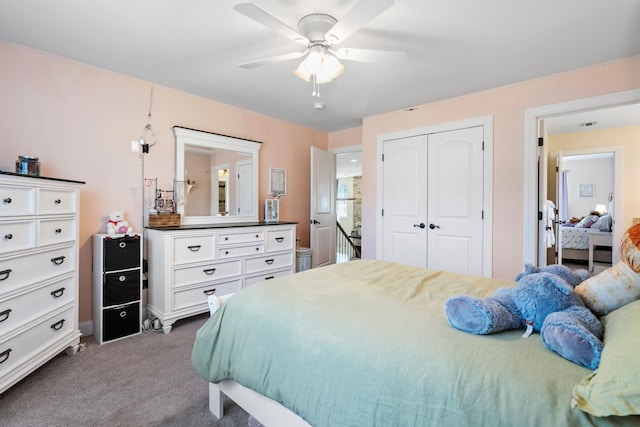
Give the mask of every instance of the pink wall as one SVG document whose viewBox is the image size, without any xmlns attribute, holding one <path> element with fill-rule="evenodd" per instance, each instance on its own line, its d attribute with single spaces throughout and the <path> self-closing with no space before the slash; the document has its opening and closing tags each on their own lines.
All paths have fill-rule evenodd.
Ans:
<svg viewBox="0 0 640 427">
<path fill-rule="evenodd" d="M 375 258 L 376 248 L 376 137 L 380 135 L 398 131 L 492 115 L 494 128 L 493 213 L 493 277 L 512 279 L 523 269 L 523 167 L 524 109 L 633 89 L 640 88 L 640 56 L 628 59 L 586 68 L 436 102 L 423 105 L 412 111 L 397 111 L 365 118 L 363 124 L 363 254 L 364 258 Z"/>
<path fill-rule="evenodd" d="M 329 149 L 334 149 L 351 146 L 358 145 L 362 144 L 362 127 L 357 127 L 329 133 L 328 139 Z"/>
<path fill-rule="evenodd" d="M 328 150 L 328 135 L 321 132 L 165 87 L 153 84 L 153 99 L 152 124 L 159 132 L 157 143 L 143 159 L 131 151 L 131 140 L 137 139 L 146 123 L 152 83 L 28 49 L 0 42 L 0 170 L 14 171 L 18 155 L 39 156 L 42 163 L 41 175 L 87 182 L 81 191 L 80 256 L 80 322 L 92 319 L 91 239 L 93 234 L 105 231 L 106 214 L 115 208 L 124 210 L 130 223 L 140 232 L 142 224 L 142 168 L 144 160 L 144 178 L 158 178 L 159 188 L 170 188 L 174 177 L 175 145 L 172 126 L 176 125 L 259 141 L 263 143 L 260 151 L 259 200 L 268 197 L 268 167 L 286 168 L 288 172 L 287 195 L 282 198 L 280 215 L 283 220 L 298 221 L 298 236 L 304 246 L 309 246 L 309 166 L 311 145 Z"/>
</svg>

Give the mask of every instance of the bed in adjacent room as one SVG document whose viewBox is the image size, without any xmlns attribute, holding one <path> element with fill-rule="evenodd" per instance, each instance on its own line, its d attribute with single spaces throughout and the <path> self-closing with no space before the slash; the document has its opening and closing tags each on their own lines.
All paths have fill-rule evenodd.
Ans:
<svg viewBox="0 0 640 427">
<path fill-rule="evenodd" d="M 581 261 L 586 263 L 589 259 L 590 238 L 593 233 L 598 234 L 600 244 L 593 246 L 593 261 L 601 263 L 607 263 L 611 264 L 612 260 L 611 242 L 612 240 L 611 225 L 611 216 L 606 214 L 601 216 L 595 215 L 588 215 L 582 218 L 579 222 L 562 224 L 560 228 L 561 255 L 562 263 Z"/>
<path fill-rule="evenodd" d="M 568 361 L 544 348 L 538 334 L 523 339 L 521 330 L 486 336 L 471 335 L 449 327 L 444 312 L 444 303 L 451 294 L 467 294 L 488 297 L 499 287 L 514 286 L 512 281 L 467 276 L 417 268 L 381 261 L 361 260 L 324 267 L 274 279 L 242 290 L 229 299 L 198 332 L 192 355 L 194 367 L 210 384 L 210 408 L 218 416 L 222 416 L 222 392 L 229 396 L 265 425 L 360 426 L 451 426 L 474 425 L 509 426 L 616 426 L 640 424 L 639 416 L 596 416 L 591 413 L 603 414 L 602 406 L 620 415 L 630 402 L 623 392 L 610 396 L 612 387 L 623 387 L 621 379 L 629 376 L 632 385 L 639 381 L 638 367 L 613 365 L 612 383 L 603 376 L 597 378 L 601 384 L 591 384 L 590 371 Z M 599 370 L 611 359 L 629 350 L 625 339 L 638 341 L 632 329 L 627 336 L 605 337 L 605 350 Z M 640 395 L 637 384 L 626 389 Z M 630 321 L 640 326 L 640 314 Z M 640 312 L 640 302 L 636 302 L 634 313 Z M 625 331 L 630 320 L 625 318 Z"/>
</svg>

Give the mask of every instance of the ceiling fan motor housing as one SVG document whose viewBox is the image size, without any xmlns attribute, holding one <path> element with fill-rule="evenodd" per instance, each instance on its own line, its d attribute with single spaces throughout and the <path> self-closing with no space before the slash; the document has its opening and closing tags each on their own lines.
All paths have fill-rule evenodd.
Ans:
<svg viewBox="0 0 640 427">
<path fill-rule="evenodd" d="M 334 42 L 329 42 L 325 40 L 325 34 L 338 22 L 335 18 L 329 15 L 320 13 L 315 13 L 313 14 L 307 15 L 301 18 L 298 23 L 298 31 L 303 35 L 311 42 L 310 45 L 322 44 L 326 46 L 330 45 Z"/>
</svg>

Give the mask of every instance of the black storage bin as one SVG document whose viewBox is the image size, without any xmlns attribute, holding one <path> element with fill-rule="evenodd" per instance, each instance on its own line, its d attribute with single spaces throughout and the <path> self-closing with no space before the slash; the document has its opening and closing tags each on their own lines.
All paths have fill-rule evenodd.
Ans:
<svg viewBox="0 0 640 427">
<path fill-rule="evenodd" d="M 107 309 L 104 310 L 103 315 L 104 320 L 103 325 L 102 338 L 104 341 L 108 341 L 134 334 L 140 332 L 140 304 L 136 302 L 131 304 Z"/>
<path fill-rule="evenodd" d="M 103 307 L 118 305 L 133 301 L 140 300 L 140 269 L 124 271 L 104 274 L 103 297 Z"/>
<path fill-rule="evenodd" d="M 107 238 L 104 239 L 104 271 L 110 271 L 137 268 L 140 266 L 140 236 L 123 236 L 125 237 Z"/>
</svg>

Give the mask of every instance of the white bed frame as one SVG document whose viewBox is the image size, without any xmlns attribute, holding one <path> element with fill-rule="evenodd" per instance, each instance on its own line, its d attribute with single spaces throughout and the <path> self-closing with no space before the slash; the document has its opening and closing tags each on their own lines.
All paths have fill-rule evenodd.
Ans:
<svg viewBox="0 0 640 427">
<path fill-rule="evenodd" d="M 233 401 L 266 427 L 272 426 L 277 427 L 285 426 L 290 427 L 312 427 L 308 423 L 290 410 L 279 403 L 252 390 L 243 386 L 232 380 L 225 380 L 218 383 L 209 383 L 209 408 L 213 415 L 219 419 L 224 416 L 223 403 L 223 395 L 225 395 Z"/>
<path fill-rule="evenodd" d="M 258 421 L 266 427 L 272 426 L 277 427 L 285 426 L 290 427 L 312 427 L 308 423 L 293 412 L 281 404 L 250 389 L 232 380 L 225 380 L 218 383 L 209 383 L 209 409 L 216 418 L 220 419 L 224 416 L 223 399 L 224 394 L 242 408 Z M 208 298 L 208 303 L 211 315 L 226 303 L 233 294 L 229 294 L 224 296 L 218 297 L 212 294 Z"/>
</svg>

